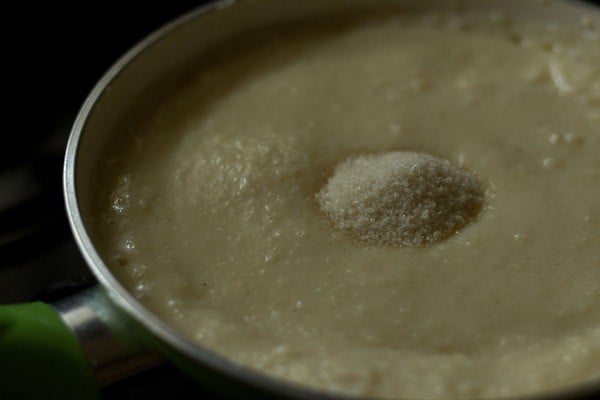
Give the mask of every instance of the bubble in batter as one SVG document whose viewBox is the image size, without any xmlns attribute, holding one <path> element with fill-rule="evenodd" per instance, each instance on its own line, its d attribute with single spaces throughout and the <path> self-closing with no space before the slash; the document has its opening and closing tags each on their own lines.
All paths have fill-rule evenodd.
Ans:
<svg viewBox="0 0 600 400">
<path fill-rule="evenodd" d="M 337 228 L 350 232 L 362 241 L 380 245 L 418 247 L 430 245 L 448 237 L 463 227 L 475 218 L 481 209 L 484 197 L 481 185 L 472 173 L 452 165 L 449 161 L 426 154 L 413 152 L 391 152 L 382 154 L 352 157 L 339 164 L 330 179 L 316 195 L 322 212 L 326 214 Z"/>
</svg>

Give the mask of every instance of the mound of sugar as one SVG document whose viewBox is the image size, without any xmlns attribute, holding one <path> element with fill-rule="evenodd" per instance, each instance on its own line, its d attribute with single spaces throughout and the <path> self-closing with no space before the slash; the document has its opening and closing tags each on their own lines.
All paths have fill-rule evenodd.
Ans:
<svg viewBox="0 0 600 400">
<path fill-rule="evenodd" d="M 480 183 L 472 173 L 454 166 L 449 161 L 421 153 L 409 152 L 391 152 L 383 154 L 360 156 L 348 159 L 338 165 L 327 183 L 316 195 L 322 211 L 327 214 L 337 228 L 350 232 L 360 239 L 367 242 L 382 245 L 419 247 L 435 243 L 451 235 L 471 221 L 480 211 L 483 201 L 483 193 Z"/>
</svg>

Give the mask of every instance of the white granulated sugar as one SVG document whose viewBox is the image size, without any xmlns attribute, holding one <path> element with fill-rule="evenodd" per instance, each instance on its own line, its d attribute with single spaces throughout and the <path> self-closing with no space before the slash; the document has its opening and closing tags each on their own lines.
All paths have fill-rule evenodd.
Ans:
<svg viewBox="0 0 600 400">
<path fill-rule="evenodd" d="M 472 173 L 452 165 L 449 161 L 421 153 L 409 152 L 390 152 L 384 154 L 359 156 L 348 159 L 338 165 L 327 183 L 316 196 L 322 212 L 326 213 L 337 228 L 350 232 L 366 242 L 382 245 L 419 247 L 432 244 L 450 236 L 473 219 L 482 207 L 483 199 L 481 185 Z"/>
</svg>

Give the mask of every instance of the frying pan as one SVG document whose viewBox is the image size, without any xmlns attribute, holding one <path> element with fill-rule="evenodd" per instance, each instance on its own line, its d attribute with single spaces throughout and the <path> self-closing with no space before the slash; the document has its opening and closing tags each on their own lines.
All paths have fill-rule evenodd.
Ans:
<svg viewBox="0 0 600 400">
<path fill-rule="evenodd" d="M 221 0 L 196 9 L 162 28 L 138 44 L 113 65 L 97 84 L 83 105 L 74 124 L 66 152 L 64 168 L 64 194 L 71 227 L 82 255 L 99 282 L 97 286 L 53 304 L 36 303 L 1 306 L 0 314 L 0 399 L 32 398 L 89 399 L 99 398 L 99 387 L 152 366 L 165 358 L 201 384 L 227 397 L 248 398 L 313 399 L 321 398 L 342 399 L 347 397 L 328 394 L 278 380 L 247 369 L 187 339 L 154 315 L 132 296 L 110 272 L 97 248 L 93 230 L 93 189 L 96 182 L 94 171 L 111 140 L 113 132 L 128 118 L 143 111 L 142 106 L 157 100 L 178 79 L 185 75 L 209 49 L 228 37 L 268 24 L 363 7 L 366 3 L 361 0 Z M 600 24 L 600 11 L 584 2 L 541 2 L 514 0 L 490 0 L 473 4 L 473 12 L 493 9 L 504 10 L 514 18 L 568 25 L 580 24 L 583 16 Z M 444 0 L 370 0 L 369 6 L 382 5 L 413 9 L 435 9 L 452 7 L 453 2 Z M 600 383 L 592 386 L 568 388 L 560 393 L 545 393 L 544 398 L 584 396 L 600 389 Z"/>
</svg>

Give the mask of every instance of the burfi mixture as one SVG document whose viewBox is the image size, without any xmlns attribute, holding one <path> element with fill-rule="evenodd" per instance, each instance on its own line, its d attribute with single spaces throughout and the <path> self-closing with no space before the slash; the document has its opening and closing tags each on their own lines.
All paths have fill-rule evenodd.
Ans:
<svg viewBox="0 0 600 400">
<path fill-rule="evenodd" d="M 600 377 L 600 39 L 590 23 L 568 29 L 515 22 L 509 16 L 490 10 L 489 14 L 417 13 L 331 17 L 252 32 L 218 46 L 190 78 L 141 122 L 122 132 L 122 150 L 109 152 L 100 169 L 107 189 L 99 192 L 98 237 L 104 259 L 124 285 L 152 311 L 193 340 L 251 368 L 287 380 L 327 391 L 386 398 L 420 398 L 493 397 L 544 392 Z"/>
</svg>

